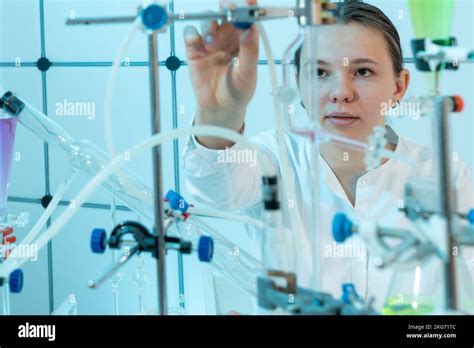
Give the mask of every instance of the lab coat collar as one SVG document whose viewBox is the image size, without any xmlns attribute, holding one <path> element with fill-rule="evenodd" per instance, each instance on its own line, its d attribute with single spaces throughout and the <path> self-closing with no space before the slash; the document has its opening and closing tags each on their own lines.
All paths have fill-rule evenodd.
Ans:
<svg viewBox="0 0 474 348">
<path fill-rule="evenodd" d="M 350 207 L 355 208 L 353 207 L 337 177 L 321 154 L 319 154 L 320 168 L 320 172 L 324 181 L 335 195 L 345 201 Z M 390 167 L 391 168 L 396 160 L 389 158 L 385 163 L 372 170 L 367 172 L 361 176 L 358 180 L 363 180 L 369 184 L 375 180 L 380 175 L 384 175 Z M 402 154 L 403 150 L 403 146 L 400 146 L 399 137 L 390 126 L 386 125 L 386 137 L 389 143 L 397 145 L 394 152 L 397 154 Z M 307 141 L 306 152 L 308 161 L 310 160 L 311 152 L 311 145 L 309 141 Z"/>
</svg>

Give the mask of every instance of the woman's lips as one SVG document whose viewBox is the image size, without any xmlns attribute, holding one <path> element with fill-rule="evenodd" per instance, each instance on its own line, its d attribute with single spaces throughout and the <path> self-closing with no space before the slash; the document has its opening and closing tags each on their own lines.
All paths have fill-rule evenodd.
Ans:
<svg viewBox="0 0 474 348">
<path fill-rule="evenodd" d="M 327 121 L 332 125 L 338 127 L 347 127 L 352 125 L 356 123 L 359 119 L 359 117 L 351 116 L 326 116 Z"/>
</svg>

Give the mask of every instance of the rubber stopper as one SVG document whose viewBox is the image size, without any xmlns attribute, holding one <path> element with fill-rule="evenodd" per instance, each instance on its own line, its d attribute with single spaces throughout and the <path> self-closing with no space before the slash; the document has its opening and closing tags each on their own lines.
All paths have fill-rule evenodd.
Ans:
<svg viewBox="0 0 474 348">
<path fill-rule="evenodd" d="M 10 292 L 13 293 L 20 293 L 22 290 L 24 277 L 23 276 L 23 271 L 20 269 L 16 269 L 10 274 L 9 279 L 9 284 Z"/>
<path fill-rule="evenodd" d="M 212 238 L 208 236 L 201 236 L 198 242 L 198 257 L 201 262 L 210 262 L 212 259 L 213 255 L 214 243 Z"/>
<path fill-rule="evenodd" d="M 474 225 L 474 208 L 472 209 L 470 209 L 467 215 L 467 220 L 468 220 L 470 224 Z"/>
<path fill-rule="evenodd" d="M 166 11 L 163 7 L 156 4 L 152 4 L 142 10 L 141 15 L 142 22 L 144 26 L 148 29 L 153 30 L 158 30 L 165 26 L 168 20 L 168 16 Z"/>
<path fill-rule="evenodd" d="M 452 96 L 453 103 L 454 105 L 453 112 L 462 112 L 464 108 L 464 102 L 462 97 L 458 95 L 454 95 L 456 96 Z"/>
<path fill-rule="evenodd" d="M 173 190 L 169 190 L 165 196 L 165 197 L 168 201 L 170 208 L 174 210 L 178 210 L 184 213 L 188 210 L 189 206 L 189 205 L 183 197 L 174 191 Z"/>
<path fill-rule="evenodd" d="M 101 254 L 105 252 L 106 246 L 106 233 L 105 229 L 97 228 L 92 231 L 91 240 L 91 249 L 93 253 Z"/>
<path fill-rule="evenodd" d="M 345 214 L 341 213 L 337 213 L 334 217 L 333 219 L 332 228 L 333 237 L 336 242 L 344 242 L 345 240 L 346 239 L 352 235 L 352 222 L 348 219 L 347 218 Z"/>
</svg>

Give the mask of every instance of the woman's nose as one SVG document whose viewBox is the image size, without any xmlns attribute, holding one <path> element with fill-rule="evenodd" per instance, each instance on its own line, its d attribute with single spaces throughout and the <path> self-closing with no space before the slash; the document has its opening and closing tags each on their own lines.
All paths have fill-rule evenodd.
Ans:
<svg viewBox="0 0 474 348">
<path fill-rule="evenodd" d="M 342 77 L 336 80 L 329 93 L 329 100 L 334 103 L 347 102 L 351 102 L 354 98 L 354 90 L 351 82 L 348 78 Z"/>
</svg>

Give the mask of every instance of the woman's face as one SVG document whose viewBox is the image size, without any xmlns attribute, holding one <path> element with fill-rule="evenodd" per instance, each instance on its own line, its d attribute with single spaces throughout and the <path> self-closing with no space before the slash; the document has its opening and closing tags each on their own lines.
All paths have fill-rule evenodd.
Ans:
<svg viewBox="0 0 474 348">
<path fill-rule="evenodd" d="M 374 127 L 378 125 L 383 126 L 385 122 L 382 106 L 400 100 L 404 95 L 409 82 L 409 73 L 406 69 L 401 72 L 400 76 L 396 76 L 386 40 L 381 32 L 356 23 L 320 26 L 317 30 L 318 39 L 316 45 L 318 64 L 317 80 L 318 88 L 317 92 L 320 112 L 320 119 L 323 129 L 329 132 L 364 141 L 372 132 Z M 300 86 L 300 92 L 305 105 L 309 105 L 308 101 L 309 67 L 305 45 L 301 53 Z"/>
</svg>

